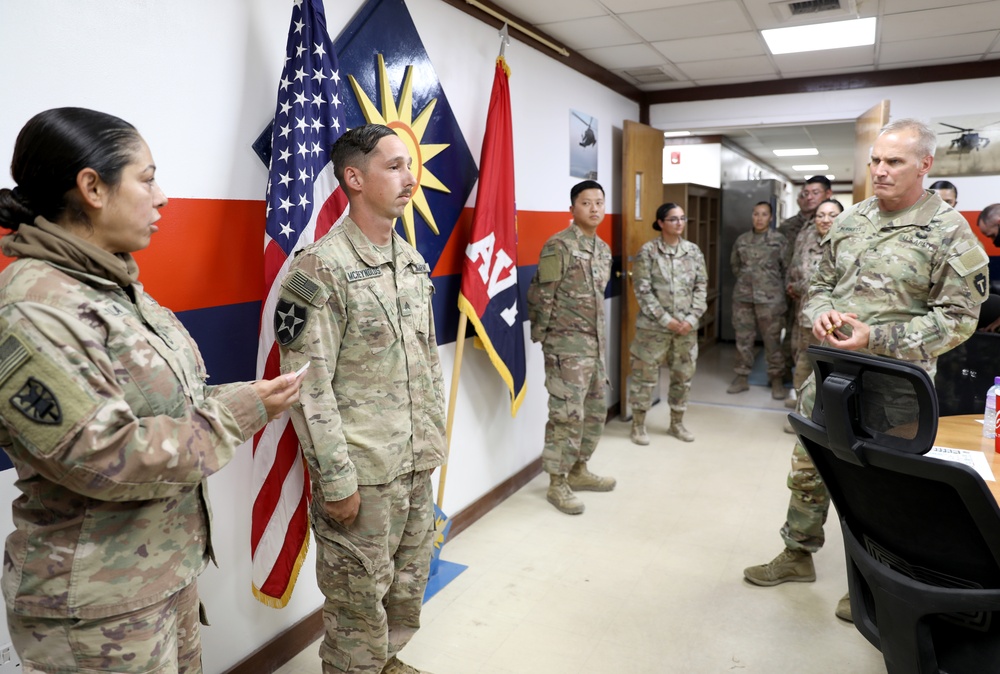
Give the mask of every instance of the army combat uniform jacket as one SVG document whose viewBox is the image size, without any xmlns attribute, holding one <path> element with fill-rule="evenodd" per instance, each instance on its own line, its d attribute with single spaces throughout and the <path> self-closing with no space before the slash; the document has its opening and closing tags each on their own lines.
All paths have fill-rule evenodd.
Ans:
<svg viewBox="0 0 1000 674">
<path fill-rule="evenodd" d="M 352 495 L 360 485 L 384 485 L 403 474 L 435 468 L 443 464 L 445 443 L 445 415 L 443 377 L 438 354 L 431 300 L 434 290 L 429 277 L 430 268 L 417 251 L 393 231 L 394 262 L 377 249 L 350 218 L 296 255 L 281 288 L 274 319 L 283 372 L 292 372 L 310 362 L 302 382 L 299 402 L 292 406 L 291 417 L 308 464 L 317 498 L 336 502 Z"/>
<path fill-rule="evenodd" d="M 590 237 L 583 233 L 577 225 L 573 224 L 549 238 L 541 250 L 538 268 L 529 287 L 527 298 L 532 341 L 541 342 L 545 353 L 572 354 L 597 358 L 603 380 L 606 343 L 604 305 L 605 290 L 610 279 L 611 263 L 611 250 L 599 236 Z"/>
<path fill-rule="evenodd" d="M 860 203 L 841 216 L 824 240 L 822 257 L 804 311 L 812 324 L 821 313 L 831 310 L 858 314 L 858 319 L 872 327 L 866 352 L 913 362 L 934 376 L 937 356 L 968 340 L 977 325 L 979 306 L 989 294 L 988 258 L 965 219 L 934 193 L 884 224 L 875 196 Z"/>
<path fill-rule="evenodd" d="M 797 307 L 801 307 L 806 298 L 821 257 L 821 246 L 822 238 L 815 226 L 811 226 L 801 231 L 795 241 L 795 247 L 788 273 L 787 283 L 797 295 L 796 303 Z M 809 328 L 812 324 L 800 310 L 794 318 L 797 325 Z"/>
<path fill-rule="evenodd" d="M 761 233 L 753 231 L 745 232 L 738 237 L 731 252 L 730 263 L 736 280 L 733 291 L 733 301 L 755 304 L 785 304 L 785 271 L 788 258 L 786 252 L 789 244 L 784 234 L 774 230 L 769 229 Z"/>
<path fill-rule="evenodd" d="M 3 239 L 3 253 L 19 257 L 0 276 L 0 443 L 13 461 L 22 495 L 12 504 L 15 529 L 6 542 L 2 586 L 8 608 L 19 615 L 53 618 L 104 618 L 155 604 L 190 584 L 212 556 L 209 530 L 210 514 L 204 479 L 229 462 L 235 449 L 267 422 L 264 405 L 249 383 L 210 387 L 197 346 L 173 314 L 156 303 L 134 280 L 137 270 L 131 256 L 111 256 L 40 218 Z M 118 273 L 104 273 L 102 263 L 120 266 Z"/>
<path fill-rule="evenodd" d="M 665 332 L 671 319 L 685 321 L 696 329 L 707 307 L 707 273 L 703 254 L 695 243 L 681 239 L 673 252 L 661 237 L 657 237 L 642 246 L 637 256 L 633 269 L 634 292 L 640 308 L 636 321 L 636 328 Z"/>
</svg>

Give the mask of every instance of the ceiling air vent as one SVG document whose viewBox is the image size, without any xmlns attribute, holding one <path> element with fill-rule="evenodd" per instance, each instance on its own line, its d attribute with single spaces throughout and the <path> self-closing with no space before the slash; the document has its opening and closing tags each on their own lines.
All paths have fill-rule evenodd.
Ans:
<svg viewBox="0 0 1000 674">
<path fill-rule="evenodd" d="M 839 17 L 857 16 L 857 5 L 856 0 L 783 0 L 785 1 L 770 3 L 774 13 L 781 22 L 791 22 L 796 23 L 817 18 L 825 19 Z"/>
<path fill-rule="evenodd" d="M 623 75 L 631 79 L 637 84 L 662 84 L 676 81 L 676 79 L 665 72 L 659 67 L 649 67 L 625 69 L 621 71 Z"/>
</svg>

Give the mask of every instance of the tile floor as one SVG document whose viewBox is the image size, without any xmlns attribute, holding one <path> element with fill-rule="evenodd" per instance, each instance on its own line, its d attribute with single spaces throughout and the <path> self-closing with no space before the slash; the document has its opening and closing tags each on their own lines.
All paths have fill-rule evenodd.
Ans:
<svg viewBox="0 0 1000 674">
<path fill-rule="evenodd" d="M 850 625 L 833 616 L 835 604 L 846 590 L 844 555 L 839 527 L 831 516 L 826 547 L 815 557 L 818 581 L 759 588 L 743 581 L 742 568 L 767 561 L 783 549 L 778 533 L 789 500 L 785 482 L 793 437 L 782 432 L 784 405 L 771 399 L 769 389 L 758 385 L 739 395 L 727 395 L 734 349 L 721 344 L 701 354 L 685 423 L 697 438 L 690 445 L 664 435 L 670 412 L 661 402 L 647 416 L 652 442 L 647 448 L 630 444 L 628 424 L 612 420 L 590 465 L 595 472 L 616 476 L 619 485 L 613 493 L 583 493 L 587 509 L 582 516 L 561 515 L 544 500 L 548 476 L 539 476 L 445 546 L 443 558 L 469 567 L 425 605 L 421 630 L 401 655 L 404 661 L 434 674 L 700 674 L 704 673 L 779 674 L 807 671 L 829 674 L 869 674 L 886 672 L 880 654 Z M 281 674 L 320 673 L 316 643 L 277 671 Z"/>
</svg>

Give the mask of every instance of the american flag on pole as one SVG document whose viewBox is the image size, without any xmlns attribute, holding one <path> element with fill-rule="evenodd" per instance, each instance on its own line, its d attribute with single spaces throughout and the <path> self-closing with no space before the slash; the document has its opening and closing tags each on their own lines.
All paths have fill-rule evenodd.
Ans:
<svg viewBox="0 0 1000 674">
<path fill-rule="evenodd" d="M 264 248 L 265 299 L 262 306 L 257 364 L 258 377 L 269 378 L 279 375 L 279 358 L 272 321 L 278 290 L 294 252 L 322 237 L 346 215 L 348 203 L 336 180 L 330 158 L 331 146 L 346 129 L 338 65 L 327 30 L 322 0 L 295 0 L 272 128 Z M 308 547 L 310 493 L 308 475 L 288 413 L 267 425 L 254 439 L 253 472 L 253 504 L 251 526 L 252 584 L 255 597 L 268 606 L 278 608 L 286 606 Z"/>
<path fill-rule="evenodd" d="M 510 390 L 512 417 L 516 414 L 526 392 L 524 336 L 520 308 L 520 292 L 518 287 L 516 218 L 513 144 L 509 82 L 509 69 L 502 54 L 496 61 L 494 82 L 489 105 L 480 164 L 479 184 L 469 242 L 466 248 L 458 306 L 472 323 L 492 362 Z"/>
</svg>

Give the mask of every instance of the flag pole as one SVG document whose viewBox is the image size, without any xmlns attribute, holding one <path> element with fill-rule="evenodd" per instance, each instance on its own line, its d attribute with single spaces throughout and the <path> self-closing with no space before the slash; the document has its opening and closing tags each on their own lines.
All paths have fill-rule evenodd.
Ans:
<svg viewBox="0 0 1000 674">
<path fill-rule="evenodd" d="M 459 321 L 457 330 L 455 359 L 452 377 L 446 421 L 446 442 L 444 462 L 441 467 L 439 478 L 437 504 L 438 508 L 443 510 L 443 503 L 448 464 L 450 460 L 450 450 L 460 372 L 464 351 L 468 318 L 464 311 L 460 311 Z M 506 21 L 498 34 L 500 41 L 499 59 L 505 56 L 505 47 L 510 43 L 508 27 Z"/>
<path fill-rule="evenodd" d="M 457 331 L 455 359 L 449 396 L 446 425 L 446 437 L 445 460 L 441 467 L 439 478 L 437 506 L 443 510 L 444 491 L 450 454 L 450 449 L 460 371 L 464 352 L 465 336 L 468 318 L 465 313 L 461 311 Z"/>
</svg>

